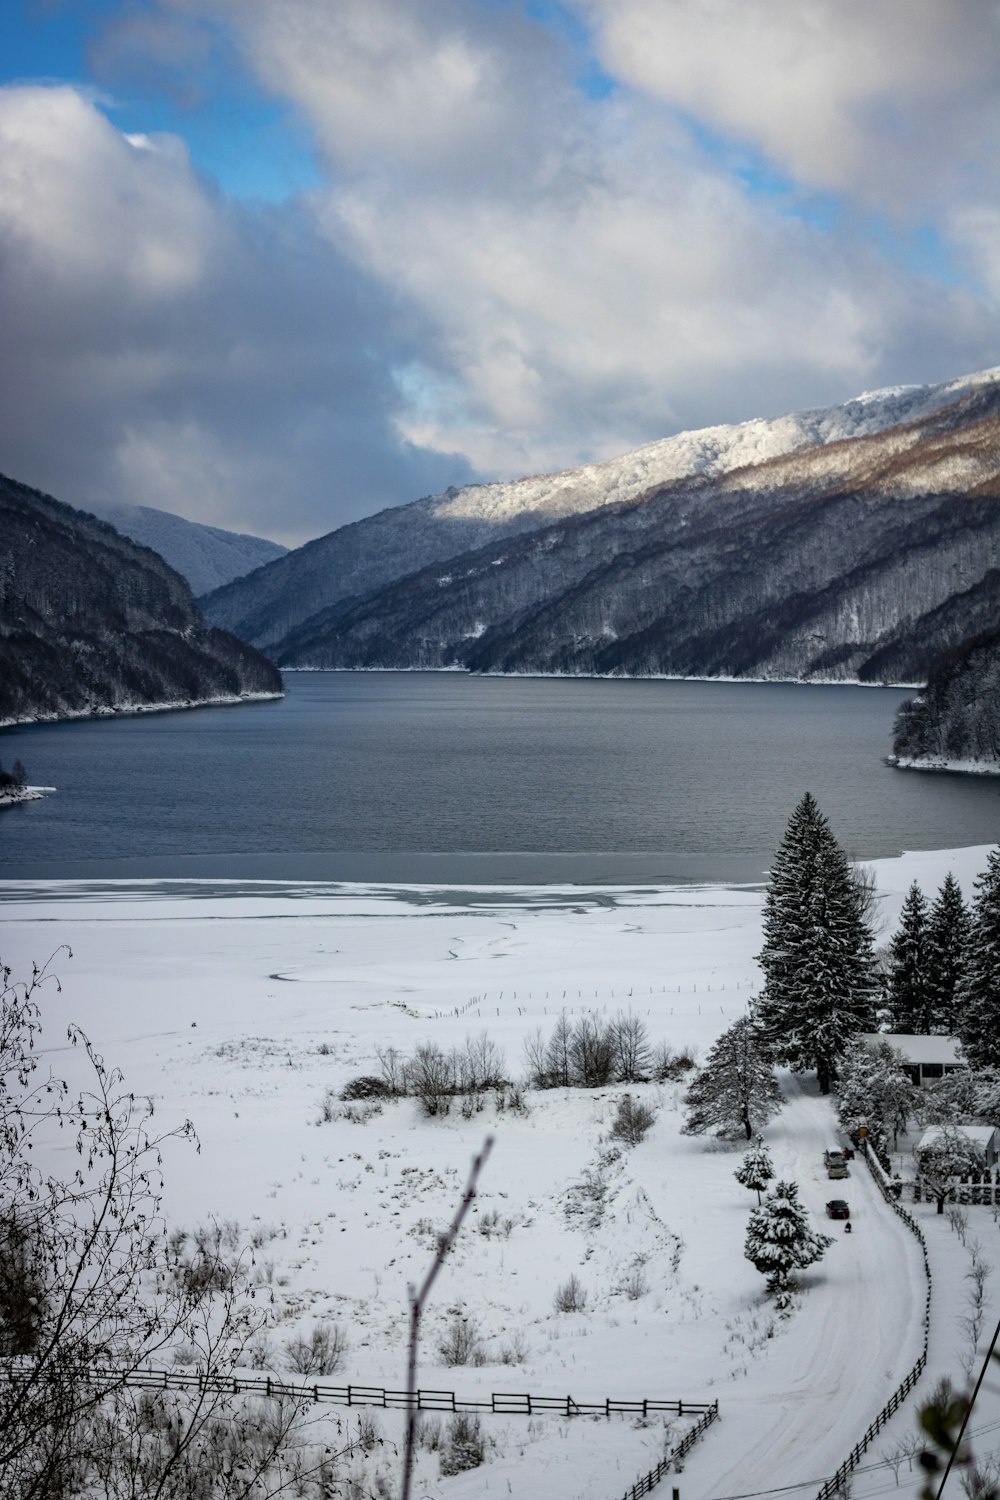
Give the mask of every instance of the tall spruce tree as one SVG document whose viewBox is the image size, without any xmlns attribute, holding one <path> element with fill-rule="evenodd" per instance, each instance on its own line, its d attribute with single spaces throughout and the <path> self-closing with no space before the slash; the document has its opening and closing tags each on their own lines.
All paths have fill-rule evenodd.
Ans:
<svg viewBox="0 0 1000 1500">
<path fill-rule="evenodd" d="M 707 1055 L 704 1064 L 684 1096 L 688 1114 L 684 1127 L 685 1134 L 701 1134 L 713 1129 L 719 1138 L 738 1138 L 742 1133 L 748 1141 L 781 1107 L 783 1102 L 770 1058 L 750 1017 L 743 1017 L 736 1021 L 720 1036 Z"/>
<path fill-rule="evenodd" d="M 844 1046 L 860 1031 L 872 1029 L 877 988 L 872 936 L 848 860 L 811 795 L 806 793 L 793 813 L 772 865 L 764 912 L 764 946 L 758 958 L 766 976 L 755 1014 L 776 1060 L 799 1072 L 815 1068 L 822 1093 L 828 1093 Z"/>
<path fill-rule="evenodd" d="M 972 1067 L 979 1069 L 1000 1065 L 1000 847 L 990 851 L 986 872 L 977 879 L 965 973 L 959 993 L 960 1016 L 957 1030 L 965 1054 Z"/>
<path fill-rule="evenodd" d="M 927 945 L 932 991 L 932 1031 L 944 1034 L 952 1033 L 957 1026 L 960 991 L 965 969 L 971 924 L 970 915 L 959 884 L 949 871 L 929 912 L 927 928 Z"/>
<path fill-rule="evenodd" d="M 897 1033 L 930 1034 L 934 1017 L 934 985 L 928 934 L 929 918 L 928 904 L 918 883 L 913 881 L 903 905 L 899 925 L 889 943 L 889 964 L 886 987 L 886 1003 L 892 1030 Z"/>
</svg>

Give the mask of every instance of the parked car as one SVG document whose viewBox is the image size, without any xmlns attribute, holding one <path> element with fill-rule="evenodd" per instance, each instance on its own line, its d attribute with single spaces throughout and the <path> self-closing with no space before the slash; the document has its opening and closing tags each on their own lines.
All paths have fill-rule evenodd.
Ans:
<svg viewBox="0 0 1000 1500">
<path fill-rule="evenodd" d="M 826 1207 L 826 1216 L 832 1219 L 845 1220 L 850 1218 L 849 1204 L 846 1200 L 838 1199 L 828 1200 Z"/>
<path fill-rule="evenodd" d="M 827 1170 L 828 1178 L 835 1179 L 847 1178 L 849 1174 L 847 1162 L 844 1152 L 838 1149 L 824 1151 L 824 1160 Z"/>
</svg>

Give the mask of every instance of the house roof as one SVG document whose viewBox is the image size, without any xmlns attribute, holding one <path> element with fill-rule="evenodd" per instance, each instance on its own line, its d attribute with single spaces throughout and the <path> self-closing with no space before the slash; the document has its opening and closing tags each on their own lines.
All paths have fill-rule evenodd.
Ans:
<svg viewBox="0 0 1000 1500">
<path fill-rule="evenodd" d="M 873 1045 L 880 1042 L 887 1042 L 898 1052 L 905 1062 L 915 1065 L 933 1063 L 955 1066 L 963 1065 L 957 1054 L 959 1039 L 953 1036 L 874 1033 L 864 1033 L 860 1039 L 867 1044 Z"/>
<path fill-rule="evenodd" d="M 990 1145 L 997 1132 L 996 1127 L 967 1125 L 946 1126 L 936 1125 L 926 1129 L 917 1146 L 918 1151 L 933 1144 L 944 1132 L 949 1131 L 959 1134 L 985 1149 Z"/>
</svg>

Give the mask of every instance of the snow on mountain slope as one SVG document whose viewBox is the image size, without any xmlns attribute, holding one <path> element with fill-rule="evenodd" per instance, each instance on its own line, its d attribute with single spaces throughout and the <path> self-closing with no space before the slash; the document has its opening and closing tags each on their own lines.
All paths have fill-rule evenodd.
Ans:
<svg viewBox="0 0 1000 1500">
<path fill-rule="evenodd" d="M 288 549 L 270 540 L 204 525 L 161 510 L 138 505 L 110 505 L 92 508 L 94 513 L 111 524 L 122 534 L 158 553 L 187 580 L 196 596 L 226 584 L 285 554 Z"/>
<path fill-rule="evenodd" d="M 200 600 L 207 619 L 267 651 L 280 650 L 298 627 L 344 600 L 385 588 L 427 566 L 441 564 L 501 539 L 533 532 L 560 519 L 597 512 L 620 501 L 637 500 L 685 479 L 718 478 L 735 470 L 746 471 L 802 449 L 814 455 L 825 446 L 878 433 L 929 416 L 972 392 L 1000 384 L 1000 367 L 935 386 L 896 387 L 862 395 L 844 405 L 679 434 L 617 458 L 563 472 L 453 489 L 372 515 L 315 540 Z"/>
<path fill-rule="evenodd" d="M 696 474 L 715 475 L 763 462 L 798 449 L 868 435 L 930 414 L 977 387 L 1000 380 L 1000 366 L 938 386 L 897 386 L 865 393 L 839 406 L 802 411 L 773 419 L 756 418 L 737 425 L 721 425 L 684 433 L 650 444 L 620 457 L 571 470 L 498 483 L 468 486 L 430 499 L 436 515 L 454 517 L 487 517 L 501 522 L 526 509 L 540 510 L 549 518 L 580 512 L 635 497 L 645 490 Z"/>
</svg>

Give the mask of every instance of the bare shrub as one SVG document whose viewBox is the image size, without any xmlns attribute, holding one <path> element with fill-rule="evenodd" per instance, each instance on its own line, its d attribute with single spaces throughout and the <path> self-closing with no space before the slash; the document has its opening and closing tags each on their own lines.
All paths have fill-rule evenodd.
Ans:
<svg viewBox="0 0 1000 1500">
<path fill-rule="evenodd" d="M 580 1017 L 572 1031 L 569 1049 L 572 1081 L 583 1087 L 601 1087 L 610 1083 L 614 1075 L 614 1051 L 610 1030 L 596 1015 L 590 1013 Z"/>
<path fill-rule="evenodd" d="M 453 1475 L 482 1465 L 485 1456 L 486 1442 L 479 1417 L 468 1413 L 458 1413 L 449 1423 L 440 1459 L 440 1471 L 442 1476 Z"/>
<path fill-rule="evenodd" d="M 497 1237 L 508 1239 L 514 1227 L 514 1219 L 509 1216 L 501 1216 L 498 1209 L 491 1209 L 480 1215 L 476 1225 L 479 1233 L 485 1237 Z"/>
<path fill-rule="evenodd" d="M 387 1097 L 397 1097 L 406 1093 L 404 1077 L 406 1063 L 402 1055 L 395 1047 L 390 1046 L 384 1049 L 377 1049 L 376 1053 L 381 1071 L 381 1080 L 387 1091 Z"/>
<path fill-rule="evenodd" d="M 649 1289 L 647 1277 L 642 1266 L 635 1266 L 627 1275 L 621 1286 L 622 1293 L 631 1301 L 637 1301 L 647 1294 Z"/>
<path fill-rule="evenodd" d="M 451 1061 L 436 1044 L 428 1042 L 418 1046 L 414 1055 L 406 1064 L 404 1073 L 405 1091 L 417 1098 L 425 1115 L 430 1118 L 448 1113 L 452 1096 L 455 1091 L 454 1073 Z"/>
<path fill-rule="evenodd" d="M 635 1145 L 642 1141 L 657 1118 L 656 1111 L 649 1105 L 626 1094 L 619 1100 L 618 1109 L 610 1133 L 612 1137 L 622 1140 L 628 1144 Z"/>
<path fill-rule="evenodd" d="M 651 1071 L 653 1079 L 658 1082 L 673 1082 L 681 1080 L 695 1066 L 696 1058 L 694 1049 L 686 1047 L 677 1052 L 669 1043 L 660 1041 L 654 1049 Z"/>
<path fill-rule="evenodd" d="M 438 1452 L 441 1448 L 443 1439 L 441 1418 L 426 1413 L 420 1412 L 415 1415 L 415 1445 L 430 1452 Z"/>
<path fill-rule="evenodd" d="M 363 1125 L 368 1123 L 371 1119 L 381 1115 L 383 1111 L 381 1103 L 373 1100 L 358 1102 L 350 1102 L 339 1107 L 336 1112 L 334 1118 L 343 1120 L 349 1123 Z"/>
<path fill-rule="evenodd" d="M 523 1331 L 516 1330 L 501 1343 L 499 1353 L 499 1362 L 506 1366 L 514 1366 L 523 1364 L 529 1356 L 529 1347 Z"/>
<path fill-rule="evenodd" d="M 320 1102 L 320 1115 L 318 1123 L 322 1124 L 331 1123 L 337 1118 L 338 1108 L 337 1096 L 333 1088 L 327 1088 Z"/>
<path fill-rule="evenodd" d="M 560 1313 L 581 1312 L 585 1310 L 587 1303 L 587 1294 L 586 1290 L 576 1274 L 572 1273 L 568 1279 L 557 1288 L 554 1299 L 555 1310 Z"/>
<path fill-rule="evenodd" d="M 615 1081 L 625 1083 L 642 1082 L 648 1079 L 652 1060 L 647 1027 L 641 1018 L 630 1011 L 618 1013 L 609 1026 Z"/>
<path fill-rule="evenodd" d="M 303 1376 L 321 1375 L 326 1376 L 336 1373 L 342 1366 L 349 1348 L 346 1332 L 340 1324 L 317 1323 L 308 1337 L 299 1336 L 285 1344 L 284 1361 L 288 1369 Z"/>
<path fill-rule="evenodd" d="M 469 1317 L 455 1316 L 447 1326 L 438 1343 L 438 1352 L 445 1366 L 453 1367 L 470 1365 L 477 1366 L 485 1364 L 485 1351 L 481 1332 L 475 1320 Z"/>
</svg>

